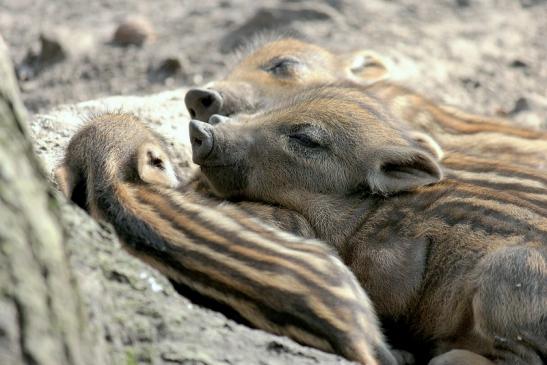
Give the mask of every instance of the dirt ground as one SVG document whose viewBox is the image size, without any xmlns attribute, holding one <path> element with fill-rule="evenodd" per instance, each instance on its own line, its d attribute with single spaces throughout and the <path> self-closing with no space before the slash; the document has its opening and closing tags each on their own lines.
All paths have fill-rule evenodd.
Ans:
<svg viewBox="0 0 547 365">
<path fill-rule="evenodd" d="M 230 53 L 247 37 L 256 32 L 272 30 L 289 31 L 340 52 L 366 48 L 374 49 L 387 56 L 397 68 L 396 77 L 433 98 L 459 106 L 467 110 L 488 114 L 505 113 L 519 122 L 536 127 L 547 125 L 547 96 L 545 92 L 547 75 L 547 0 L 442 0 L 438 1 L 386 0 L 323 0 L 319 1 L 277 0 L 256 1 L 246 0 L 158 0 L 154 1 L 104 0 L 0 0 L 0 32 L 11 48 L 26 106 L 32 112 L 42 112 L 56 105 L 76 102 L 109 95 L 141 95 L 179 87 L 200 84 L 223 75 L 231 61 Z M 141 46 L 118 46 L 111 41 L 118 25 L 126 19 L 135 16 L 146 17 L 153 28 L 153 35 Z M 40 43 L 41 37 L 60 44 L 64 58 Z"/>
</svg>

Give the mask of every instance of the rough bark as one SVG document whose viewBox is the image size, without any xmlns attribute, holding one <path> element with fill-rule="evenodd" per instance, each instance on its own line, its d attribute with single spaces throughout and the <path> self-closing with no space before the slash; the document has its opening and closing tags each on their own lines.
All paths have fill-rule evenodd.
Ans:
<svg viewBox="0 0 547 365">
<path fill-rule="evenodd" d="M 5 45 L 0 38 L 0 128 L 0 285 L 0 364 L 91 364 L 86 357 L 85 340 L 86 332 L 83 327 L 81 304 L 67 262 L 63 246 L 63 236 L 58 217 L 58 205 L 46 183 L 46 179 L 33 153 L 26 126 L 26 116 L 20 99 Z"/>
<path fill-rule="evenodd" d="M 161 132 L 170 132 L 173 140 L 182 140 L 187 129 L 181 91 L 144 98 L 113 98 L 63 107 L 48 115 L 35 117 L 27 129 L 25 112 L 20 100 L 5 46 L 0 39 L 0 364 L 62 365 L 143 364 L 347 364 L 343 359 L 295 344 L 290 340 L 247 328 L 227 319 L 221 314 L 196 306 L 176 293 L 169 282 L 155 271 L 122 250 L 111 228 L 100 225 L 79 209 L 65 201 L 49 184 L 44 170 L 50 172 L 79 121 L 88 113 L 121 109 L 138 113 Z M 186 147 L 173 141 L 182 165 L 186 165 Z M 38 161 L 32 147 L 42 159 Z"/>
</svg>

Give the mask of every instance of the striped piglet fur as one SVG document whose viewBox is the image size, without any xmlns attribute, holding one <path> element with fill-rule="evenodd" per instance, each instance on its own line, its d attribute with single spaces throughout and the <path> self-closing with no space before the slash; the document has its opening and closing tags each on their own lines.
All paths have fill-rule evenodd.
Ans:
<svg viewBox="0 0 547 365">
<path fill-rule="evenodd" d="M 334 352 L 363 364 L 398 364 L 385 342 L 370 301 L 350 271 L 339 260 L 329 247 L 318 241 L 300 238 L 268 225 L 234 205 L 207 199 L 193 192 L 180 192 L 177 172 L 162 141 L 134 117 L 126 114 L 105 114 L 95 117 L 73 137 L 68 147 L 64 161 L 56 171 L 57 180 L 63 192 L 95 217 L 111 223 L 120 239 L 131 252 L 162 272 L 172 280 L 229 307 L 257 328 L 288 336 L 302 343 L 327 351 Z"/>
</svg>

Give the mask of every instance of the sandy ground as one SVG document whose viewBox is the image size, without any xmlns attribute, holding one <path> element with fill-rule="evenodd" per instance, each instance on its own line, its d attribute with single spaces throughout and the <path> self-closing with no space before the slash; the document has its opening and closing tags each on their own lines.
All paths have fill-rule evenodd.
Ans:
<svg viewBox="0 0 547 365">
<path fill-rule="evenodd" d="M 394 0 L 389 1 L 327 0 L 318 1 L 278 0 L 257 1 L 245 0 L 158 0 L 154 1 L 64 0 L 0 0 L 0 32 L 11 48 L 26 106 L 33 112 L 41 112 L 59 104 L 70 103 L 110 95 L 140 95 L 202 83 L 222 76 L 230 62 L 230 52 L 250 34 L 265 30 L 278 29 L 299 34 L 339 52 L 367 48 L 374 49 L 389 57 L 396 67 L 398 78 L 429 96 L 461 107 L 469 111 L 491 114 L 504 112 L 521 123 L 537 127 L 547 125 L 547 97 L 545 90 L 547 77 L 547 0 L 451 0 L 429 1 Z M 118 25 L 126 19 L 139 14 L 149 20 L 154 32 L 153 40 L 138 46 L 121 47 L 112 43 L 112 37 Z M 65 58 L 60 60 L 41 50 L 40 35 L 64 45 Z"/>
</svg>

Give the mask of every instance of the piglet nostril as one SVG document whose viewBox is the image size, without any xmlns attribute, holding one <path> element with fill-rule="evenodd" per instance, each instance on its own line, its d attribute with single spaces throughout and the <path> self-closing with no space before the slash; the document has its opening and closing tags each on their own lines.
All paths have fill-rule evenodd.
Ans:
<svg viewBox="0 0 547 365">
<path fill-rule="evenodd" d="M 189 130 L 190 140 L 192 147 L 192 156 L 194 163 L 201 164 L 206 161 L 209 157 L 213 149 L 213 140 L 214 142 L 213 127 L 206 123 L 199 121 L 195 120 L 191 120 L 189 124 Z"/>
<path fill-rule="evenodd" d="M 230 118 L 228 117 L 217 114 L 214 114 L 209 118 L 208 123 L 211 125 L 215 125 L 219 124 L 224 123 L 230 120 Z"/>
<path fill-rule="evenodd" d="M 218 113 L 221 111 L 223 104 L 223 99 L 219 92 L 211 89 L 193 88 L 188 91 L 185 96 L 185 103 L 191 118 L 203 121 L 207 121 L 211 115 Z"/>
<path fill-rule="evenodd" d="M 209 95 L 207 95 L 201 99 L 201 103 L 203 106 L 203 107 L 207 109 L 208 108 L 212 105 L 214 100 L 213 101 L 213 96 Z"/>
</svg>

